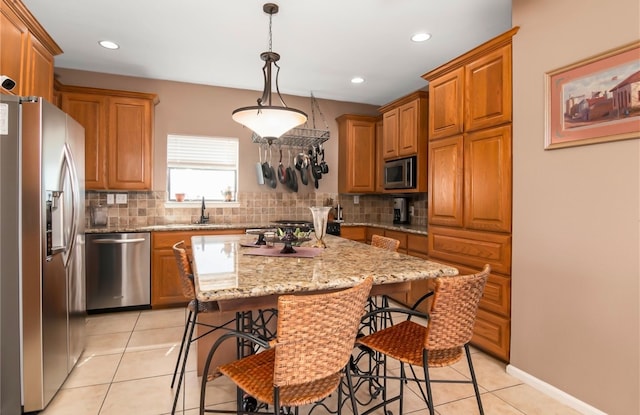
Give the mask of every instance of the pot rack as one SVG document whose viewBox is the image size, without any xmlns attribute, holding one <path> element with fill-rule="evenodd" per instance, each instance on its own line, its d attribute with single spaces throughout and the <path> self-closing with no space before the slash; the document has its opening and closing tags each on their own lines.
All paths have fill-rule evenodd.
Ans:
<svg viewBox="0 0 640 415">
<path fill-rule="evenodd" d="M 252 135 L 252 142 L 261 145 L 266 144 L 268 145 L 275 144 L 279 146 L 298 147 L 312 147 L 323 143 L 330 138 L 330 133 L 328 124 L 321 111 L 318 103 L 312 92 L 311 94 L 311 104 L 312 122 L 313 128 L 307 128 L 307 122 L 302 128 L 297 127 L 290 130 L 277 139 L 265 139 L 254 132 Z M 315 116 L 316 107 L 325 125 L 325 130 L 316 129 Z"/>
</svg>

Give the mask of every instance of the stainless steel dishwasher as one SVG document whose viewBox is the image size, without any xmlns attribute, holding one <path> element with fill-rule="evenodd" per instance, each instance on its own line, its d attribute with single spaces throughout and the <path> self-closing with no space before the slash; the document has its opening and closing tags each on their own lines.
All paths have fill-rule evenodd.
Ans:
<svg viewBox="0 0 640 415">
<path fill-rule="evenodd" d="M 150 308 L 150 233 L 146 232 L 139 233 L 128 233 L 86 234 L 86 305 L 88 311 L 112 311 L 116 309 Z"/>
</svg>

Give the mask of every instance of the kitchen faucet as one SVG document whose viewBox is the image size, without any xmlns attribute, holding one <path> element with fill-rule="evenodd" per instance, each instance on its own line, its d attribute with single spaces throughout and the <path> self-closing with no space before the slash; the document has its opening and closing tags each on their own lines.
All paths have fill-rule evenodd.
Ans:
<svg viewBox="0 0 640 415">
<path fill-rule="evenodd" d="M 198 223 L 201 224 L 207 223 L 209 219 L 209 215 L 207 214 L 205 217 L 205 208 L 206 210 L 205 202 L 205 198 L 204 196 L 202 197 L 201 214 Z"/>
</svg>

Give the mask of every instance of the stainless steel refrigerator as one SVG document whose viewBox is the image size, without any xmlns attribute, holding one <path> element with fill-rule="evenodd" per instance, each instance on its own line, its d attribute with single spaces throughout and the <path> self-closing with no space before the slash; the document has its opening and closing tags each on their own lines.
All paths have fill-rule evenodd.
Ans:
<svg viewBox="0 0 640 415">
<path fill-rule="evenodd" d="M 74 367 L 84 348 L 85 303 L 84 184 L 84 128 L 55 106 L 40 98 L 24 98 L 0 95 L 0 358 L 0 411 L 3 415 L 41 410 L 46 407 Z"/>
</svg>

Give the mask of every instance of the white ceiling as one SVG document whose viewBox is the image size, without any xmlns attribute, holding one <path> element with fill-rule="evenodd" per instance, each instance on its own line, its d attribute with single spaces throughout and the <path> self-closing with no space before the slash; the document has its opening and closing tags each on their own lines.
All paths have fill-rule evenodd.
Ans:
<svg viewBox="0 0 640 415">
<path fill-rule="evenodd" d="M 511 0 L 278 0 L 280 12 L 273 16 L 273 51 L 281 54 L 279 87 L 282 93 L 345 101 L 382 105 L 427 85 L 421 75 L 511 28 Z M 54 60 L 57 67 L 261 91 L 263 87 L 261 52 L 268 50 L 269 15 L 262 11 L 264 0 L 68 0 L 23 0 L 29 9 L 65 52 Z M 433 38 L 423 43 L 410 42 L 411 35 L 419 31 L 431 32 Z M 100 48 L 97 43 L 104 38 L 119 43 L 120 49 L 113 51 Z M 357 86 L 349 82 L 353 76 L 361 76 L 367 81 Z"/>
</svg>

